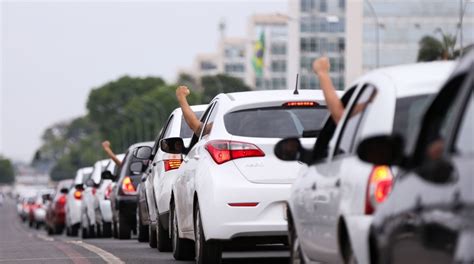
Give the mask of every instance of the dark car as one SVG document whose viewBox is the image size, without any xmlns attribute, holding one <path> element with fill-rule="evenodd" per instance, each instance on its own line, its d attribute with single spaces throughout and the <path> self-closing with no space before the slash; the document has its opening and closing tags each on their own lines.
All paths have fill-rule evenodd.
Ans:
<svg viewBox="0 0 474 264">
<path fill-rule="evenodd" d="M 73 184 L 73 180 L 63 180 L 58 183 L 54 195 L 51 200 L 48 204 L 46 211 L 46 217 L 45 221 L 46 225 L 46 229 L 49 235 L 62 233 L 66 222 L 65 218 L 66 214 L 66 207 L 67 195 L 69 191 Z"/>
<path fill-rule="evenodd" d="M 474 52 L 470 52 L 461 60 L 454 72 L 424 114 L 419 128 L 412 138 L 405 139 L 398 135 L 381 135 L 365 139 L 358 147 L 358 154 L 360 158 L 371 163 L 381 165 L 398 165 L 400 171 L 389 198 L 377 210 L 371 227 L 370 240 L 371 263 L 474 263 L 474 94 Z"/>
<path fill-rule="evenodd" d="M 108 171 L 104 171 L 101 178 L 105 179 L 112 178 L 114 181 L 110 198 L 112 210 L 112 222 L 113 236 L 120 239 L 130 239 L 132 230 L 136 234 L 137 188 L 140 182 L 142 174 L 148 164 L 149 159 L 151 155 L 151 150 L 154 142 L 141 142 L 133 145 L 129 147 L 122 162 L 122 164 L 115 173 Z"/>
</svg>

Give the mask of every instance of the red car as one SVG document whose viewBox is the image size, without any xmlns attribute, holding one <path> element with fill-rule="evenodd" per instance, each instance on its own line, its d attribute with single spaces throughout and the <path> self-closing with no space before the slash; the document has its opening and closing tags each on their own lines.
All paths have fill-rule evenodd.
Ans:
<svg viewBox="0 0 474 264">
<path fill-rule="evenodd" d="M 46 216 L 46 229 L 49 235 L 57 234 L 61 234 L 65 226 L 65 211 L 67 198 L 66 197 L 69 190 L 73 184 L 73 180 L 61 180 L 58 184 L 54 195 L 49 203 L 47 207 Z"/>
</svg>

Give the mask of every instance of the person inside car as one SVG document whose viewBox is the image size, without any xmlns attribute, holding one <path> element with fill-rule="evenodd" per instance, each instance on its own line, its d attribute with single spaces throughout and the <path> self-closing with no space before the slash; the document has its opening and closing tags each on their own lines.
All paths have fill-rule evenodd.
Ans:
<svg viewBox="0 0 474 264">
<path fill-rule="evenodd" d="M 111 145 L 109 141 L 107 140 L 103 142 L 102 141 L 102 146 L 107 155 L 113 160 L 117 167 L 120 167 L 122 163 L 120 159 L 118 159 L 116 155 L 111 148 Z"/>
<path fill-rule="evenodd" d="M 184 119 L 196 136 L 199 136 L 203 125 L 199 119 L 196 115 L 192 110 L 186 98 L 190 93 L 190 91 L 187 86 L 179 86 L 176 91 L 176 96 L 181 109 L 183 114 Z M 208 135 L 212 127 L 212 123 L 209 123 L 205 128 L 203 134 L 204 135 Z"/>
</svg>

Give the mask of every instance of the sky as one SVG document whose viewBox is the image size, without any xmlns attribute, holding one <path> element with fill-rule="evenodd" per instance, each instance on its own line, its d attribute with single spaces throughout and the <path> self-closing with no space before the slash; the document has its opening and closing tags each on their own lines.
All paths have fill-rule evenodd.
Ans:
<svg viewBox="0 0 474 264">
<path fill-rule="evenodd" d="M 0 1 L 0 154 L 19 161 L 30 161 L 34 152 L 41 145 L 41 136 L 45 128 L 55 123 L 86 114 L 85 104 L 90 90 L 126 74 L 134 76 L 160 75 L 170 82 L 174 80 L 179 69 L 190 67 L 196 54 L 216 51 L 219 34 L 217 29 L 219 21 L 224 20 L 227 26 L 226 36 L 245 36 L 248 16 L 257 13 L 287 12 L 288 0 L 243 0 L 199 1 L 195 0 L 181 1 L 51 1 Z"/>
</svg>

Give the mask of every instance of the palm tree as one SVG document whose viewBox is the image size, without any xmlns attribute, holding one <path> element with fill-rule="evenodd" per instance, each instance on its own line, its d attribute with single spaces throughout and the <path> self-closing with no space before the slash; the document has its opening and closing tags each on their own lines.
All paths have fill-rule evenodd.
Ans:
<svg viewBox="0 0 474 264">
<path fill-rule="evenodd" d="M 441 29 L 438 29 L 434 32 L 439 32 L 441 35 L 441 40 L 438 39 L 432 36 L 425 36 L 420 40 L 419 45 L 420 47 L 417 60 L 420 61 L 450 60 L 456 58 L 458 54 L 455 52 L 456 36 L 449 34 L 444 34 Z"/>
</svg>

